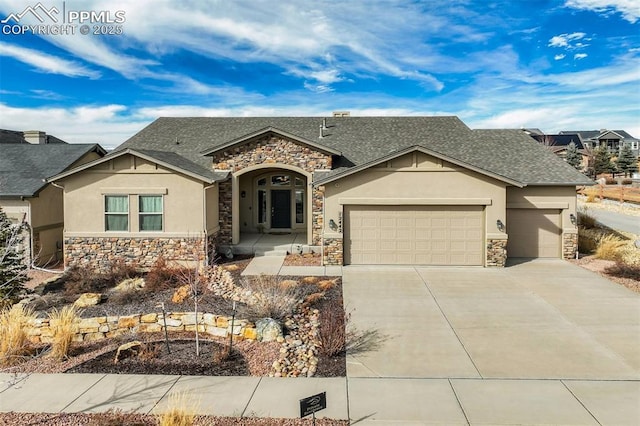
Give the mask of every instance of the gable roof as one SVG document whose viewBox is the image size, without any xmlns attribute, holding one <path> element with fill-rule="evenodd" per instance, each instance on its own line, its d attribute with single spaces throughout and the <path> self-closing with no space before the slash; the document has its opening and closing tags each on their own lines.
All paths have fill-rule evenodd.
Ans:
<svg viewBox="0 0 640 426">
<path fill-rule="evenodd" d="M 126 149 L 111 153 L 99 159 L 82 165 L 73 169 L 51 176 L 47 181 L 56 181 L 76 173 L 125 155 L 132 155 L 158 164 L 171 170 L 190 176 L 208 183 L 212 183 L 218 180 L 226 179 L 228 172 L 213 171 L 210 167 L 206 168 L 187 159 L 173 152 L 126 148 Z"/>
<path fill-rule="evenodd" d="M 17 144 L 0 144 L 0 196 L 5 198 L 28 197 L 34 196 L 48 184 L 44 180 L 50 176 L 64 171 L 83 156 L 91 152 L 96 152 L 103 155 L 107 152 L 98 144 L 46 144 L 40 145 L 16 143 Z"/>
<path fill-rule="evenodd" d="M 559 134 L 577 134 L 584 140 L 596 140 L 608 133 L 612 132 L 616 134 L 626 140 L 637 140 L 627 132 L 623 130 L 614 130 L 602 129 L 600 130 L 590 130 L 568 131 L 560 131 Z"/>
<path fill-rule="evenodd" d="M 159 118 L 118 147 L 114 152 L 130 149 L 160 152 L 172 152 L 207 169 L 212 169 L 211 159 L 202 154 L 227 148 L 267 129 L 289 135 L 294 139 L 311 142 L 319 149 L 343 154 L 334 156 L 333 170 L 327 173 L 317 173 L 317 179 L 326 180 L 345 173 L 347 169 L 373 163 L 377 160 L 413 147 L 422 147 L 434 155 L 452 162 L 504 180 L 522 185 L 535 184 L 561 185 L 588 184 L 590 180 L 563 162 L 520 130 L 470 130 L 459 118 L 451 116 L 431 117 L 351 117 L 209 117 Z M 319 128 L 326 119 L 327 128 L 320 139 Z"/>
</svg>

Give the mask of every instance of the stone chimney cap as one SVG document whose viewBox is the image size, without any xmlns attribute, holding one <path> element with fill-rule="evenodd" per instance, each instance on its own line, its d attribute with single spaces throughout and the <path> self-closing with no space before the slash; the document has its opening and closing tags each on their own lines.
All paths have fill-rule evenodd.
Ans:
<svg viewBox="0 0 640 426">
<path fill-rule="evenodd" d="M 333 117 L 349 117 L 350 115 L 350 111 L 333 111 Z"/>
<path fill-rule="evenodd" d="M 28 143 L 33 144 L 47 144 L 47 136 L 46 132 L 41 131 L 37 130 L 29 130 L 23 132 L 24 138 Z"/>
</svg>

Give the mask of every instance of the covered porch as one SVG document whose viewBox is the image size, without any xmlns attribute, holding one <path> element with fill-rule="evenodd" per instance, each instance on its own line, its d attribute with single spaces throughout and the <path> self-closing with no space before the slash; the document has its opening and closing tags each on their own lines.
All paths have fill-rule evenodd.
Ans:
<svg viewBox="0 0 640 426">
<path fill-rule="evenodd" d="M 234 254 L 252 254 L 257 256 L 272 255 L 285 255 L 288 253 L 306 253 L 312 251 L 319 251 L 319 247 L 312 247 L 307 244 L 307 233 L 303 231 L 298 232 L 283 232 L 261 233 L 241 233 L 239 244 L 233 244 L 224 248 L 223 254 L 230 250 Z"/>
</svg>

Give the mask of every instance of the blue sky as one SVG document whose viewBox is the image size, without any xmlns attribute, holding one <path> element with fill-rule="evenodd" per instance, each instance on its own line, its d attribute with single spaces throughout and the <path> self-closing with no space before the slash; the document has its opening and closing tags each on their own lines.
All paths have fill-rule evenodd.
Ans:
<svg viewBox="0 0 640 426">
<path fill-rule="evenodd" d="M 58 20 L 69 11 L 103 12 L 102 21 L 123 17 L 120 35 L 80 34 L 80 23 L 74 21 L 75 34 L 53 35 L 11 34 L 19 25 L 40 24 L 32 13 L 7 21 L 0 36 L 0 128 L 19 130 L 41 129 L 71 142 L 99 143 L 113 148 L 159 116 L 215 116 L 330 115 L 333 110 L 349 110 L 354 115 L 457 115 L 471 128 L 506 128 L 537 127 L 548 133 L 580 129 L 624 129 L 640 139 L 640 6 L 636 0 L 544 0 L 314 1 L 144 1 L 41 1 L 40 15 L 46 25 L 55 23 L 41 13 L 56 7 Z M 39 2 L 0 0 L 0 21 Z M 90 29 L 102 23 L 89 22 Z"/>
</svg>

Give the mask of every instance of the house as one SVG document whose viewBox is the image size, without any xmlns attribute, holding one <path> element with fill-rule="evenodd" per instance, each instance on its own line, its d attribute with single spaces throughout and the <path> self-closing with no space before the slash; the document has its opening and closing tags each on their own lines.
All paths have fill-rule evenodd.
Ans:
<svg viewBox="0 0 640 426">
<path fill-rule="evenodd" d="M 567 133 L 565 134 L 533 134 L 530 136 L 536 140 L 552 152 L 561 158 L 565 159 L 568 147 L 572 143 L 574 144 L 581 157 L 581 169 L 579 170 L 586 171 L 590 167 L 592 167 L 592 155 L 591 150 L 586 147 L 581 138 L 577 133 Z"/>
<path fill-rule="evenodd" d="M 592 182 L 519 130 L 472 130 L 456 117 L 353 117 L 343 113 L 334 117 L 279 117 L 159 118 L 104 157 L 49 178 L 65 191 L 65 264 L 100 268 L 122 259 L 150 268 L 159 256 L 178 261 L 208 260 L 214 252 L 235 247 L 246 237 L 258 233 L 298 233 L 305 246 L 321 253 L 325 265 L 362 264 L 401 264 L 503 266 L 507 257 L 574 257 L 577 242 L 575 186 Z"/>
<path fill-rule="evenodd" d="M 617 156 L 624 145 L 628 145 L 636 157 L 640 156 L 640 141 L 632 136 L 624 130 L 615 130 L 599 129 L 601 130 L 579 131 L 563 131 L 559 132 L 561 135 L 566 134 L 578 134 L 581 140 L 586 149 L 592 150 L 598 147 L 606 147 L 612 155 Z"/>
<path fill-rule="evenodd" d="M 6 130 L 0 130 L 0 207 L 14 223 L 24 223 L 28 225 L 25 237 L 25 250 L 30 260 L 42 266 L 61 260 L 63 237 L 63 194 L 61 189 L 46 182 L 46 178 L 102 157 L 107 153 L 99 145 L 89 144 L 69 144 L 55 137 L 39 131 L 22 132 Z"/>
</svg>

